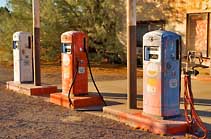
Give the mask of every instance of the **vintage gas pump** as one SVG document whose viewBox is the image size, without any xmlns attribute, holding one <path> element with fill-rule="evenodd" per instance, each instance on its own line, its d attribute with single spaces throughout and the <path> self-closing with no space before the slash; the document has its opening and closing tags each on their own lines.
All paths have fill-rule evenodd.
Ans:
<svg viewBox="0 0 211 139">
<path fill-rule="evenodd" d="M 71 88 L 71 90 L 70 94 L 75 96 L 86 95 L 88 94 L 88 78 L 87 67 L 86 50 L 87 44 L 86 46 L 87 37 L 83 32 L 71 31 L 70 32 L 66 32 L 62 34 L 61 38 L 62 46 L 62 92 L 64 95 L 68 95 L 70 88 Z M 74 80 L 74 85 L 71 87 L 71 84 Z"/>
<path fill-rule="evenodd" d="M 33 75 L 32 58 L 32 37 L 30 33 L 26 32 L 17 32 L 13 34 L 13 46 L 14 70 L 14 81 L 17 82 L 21 83 L 26 82 L 33 82 Z"/>
<path fill-rule="evenodd" d="M 12 81 L 8 81 L 6 87 L 7 89 L 12 90 L 16 92 L 19 92 L 23 94 L 32 95 L 44 95 L 54 93 L 57 91 L 57 86 L 49 85 L 46 84 L 44 85 L 35 86 L 33 83 L 34 79 L 33 62 L 33 48 L 32 37 L 31 33 L 27 32 L 17 32 L 13 34 L 13 52 L 14 72 L 14 80 Z"/>
<path fill-rule="evenodd" d="M 181 79 L 180 74 L 181 76 L 180 65 L 181 65 L 180 58 L 180 47 L 181 37 L 175 33 L 161 30 L 156 30 L 158 31 L 153 31 L 145 34 L 143 38 L 143 67 L 144 71 L 143 78 L 143 113 L 151 115 L 161 117 L 164 119 L 171 117 L 178 116 L 180 113 L 180 83 Z"/>
<path fill-rule="evenodd" d="M 93 78 L 89 61 L 88 57 L 87 46 L 87 36 L 85 33 L 78 31 L 69 31 L 67 32 L 66 32 L 61 35 L 62 51 L 62 93 L 59 93 L 51 94 L 50 101 L 53 103 L 64 106 L 69 108 L 69 107 L 74 109 L 101 105 L 106 102 L 104 101 L 102 96 L 96 86 L 95 82 Z M 90 75 L 94 84 L 99 95 L 89 94 L 88 91 L 88 68 L 86 67 L 89 67 Z"/>
</svg>

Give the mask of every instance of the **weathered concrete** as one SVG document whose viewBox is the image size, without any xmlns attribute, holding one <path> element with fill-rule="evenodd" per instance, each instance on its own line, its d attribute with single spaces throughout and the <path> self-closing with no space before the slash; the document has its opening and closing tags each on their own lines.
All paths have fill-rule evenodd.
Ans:
<svg viewBox="0 0 211 139">
<path fill-rule="evenodd" d="M 30 96 L 33 95 L 40 96 L 49 94 L 57 92 L 57 86 L 50 85 L 44 84 L 43 84 L 40 86 L 36 86 L 33 84 L 25 83 L 21 84 L 13 81 L 9 81 L 6 83 L 6 87 L 7 89 L 15 91 L 15 92 L 25 94 Z"/>
<path fill-rule="evenodd" d="M 193 92 L 195 100 L 195 109 L 196 107 L 198 113 L 205 124 L 210 131 L 211 129 L 211 104 L 211 100 L 210 85 L 211 81 L 208 77 L 204 78 L 203 76 L 199 76 L 197 80 L 197 78 L 193 80 L 192 81 Z M 104 97 L 106 101 L 109 101 L 109 104 L 114 105 L 120 104 L 125 105 L 125 110 L 126 108 L 126 98 L 127 100 L 126 89 L 127 91 L 126 84 L 127 84 L 126 80 L 114 80 L 110 81 L 101 81 L 97 82 L 97 84 Z M 138 108 L 140 108 L 142 104 L 142 87 L 143 89 L 142 83 L 142 79 L 137 79 L 138 85 Z M 184 107 L 183 106 L 183 99 L 181 98 L 181 106 L 180 104 L 181 110 L 181 114 L 183 114 Z M 89 84 L 89 91 L 91 92 L 95 92 L 95 90 L 90 83 Z M 182 79 L 182 84 L 181 97 L 184 97 L 183 96 L 183 81 Z M 141 114 L 141 109 L 140 112 Z"/>
</svg>

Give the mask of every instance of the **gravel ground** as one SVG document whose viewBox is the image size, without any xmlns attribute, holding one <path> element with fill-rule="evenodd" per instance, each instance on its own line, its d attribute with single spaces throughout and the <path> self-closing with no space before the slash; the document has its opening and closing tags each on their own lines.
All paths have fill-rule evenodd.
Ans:
<svg viewBox="0 0 211 139">
<path fill-rule="evenodd" d="M 0 90 L 0 139 L 50 139 L 73 139 L 77 138 L 82 139 L 118 139 L 147 139 L 154 138 L 152 139 L 161 138 L 171 138 L 169 137 L 163 137 L 146 132 L 138 130 L 133 129 L 125 125 L 112 120 L 97 116 L 91 115 L 85 112 L 72 111 L 68 109 L 40 100 L 35 97 L 31 97 L 19 94 L 6 90 L 1 85 Z"/>
<path fill-rule="evenodd" d="M 13 80 L 13 72 L 11 67 L 4 67 L 0 65 L 0 128 L 0 139 L 65 139 L 128 139 L 155 139 L 162 138 L 167 139 L 172 137 L 163 137 L 139 130 L 133 129 L 121 123 L 108 119 L 90 114 L 80 111 L 72 111 L 68 109 L 43 101 L 43 99 L 39 99 L 36 97 L 32 97 L 16 93 L 6 90 L 4 84 L 6 81 Z M 56 74 L 53 70 L 51 75 L 47 70 L 47 74 L 44 73 L 44 78 L 49 76 L 53 79 L 58 78 L 59 70 Z"/>
</svg>

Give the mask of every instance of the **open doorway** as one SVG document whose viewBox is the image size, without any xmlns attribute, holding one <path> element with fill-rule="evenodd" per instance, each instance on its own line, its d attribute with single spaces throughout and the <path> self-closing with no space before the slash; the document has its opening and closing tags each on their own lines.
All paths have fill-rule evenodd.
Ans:
<svg viewBox="0 0 211 139">
<path fill-rule="evenodd" d="M 188 14 L 187 15 L 187 50 L 198 51 L 196 52 L 201 52 L 203 57 L 209 57 L 209 33 L 210 35 L 209 29 L 210 17 L 210 13 L 190 13 Z"/>
<path fill-rule="evenodd" d="M 161 28 L 162 29 L 166 28 L 165 27 L 165 21 L 163 20 L 158 20 L 154 21 L 138 21 L 137 24 L 137 36 L 136 34 L 137 38 L 137 47 L 136 51 L 137 57 L 137 65 L 141 67 L 143 66 L 142 56 L 143 44 L 143 38 L 144 34 L 150 31 L 157 30 Z"/>
</svg>

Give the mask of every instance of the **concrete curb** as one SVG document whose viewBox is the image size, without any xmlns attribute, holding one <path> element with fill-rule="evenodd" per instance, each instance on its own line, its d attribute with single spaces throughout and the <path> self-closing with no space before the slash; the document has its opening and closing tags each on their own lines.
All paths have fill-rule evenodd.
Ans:
<svg viewBox="0 0 211 139">
<path fill-rule="evenodd" d="M 167 120 L 163 120 L 157 119 L 154 117 L 148 116 L 143 114 L 141 110 L 134 110 L 123 109 L 126 108 L 126 105 L 117 105 L 115 106 L 109 106 L 103 107 L 103 112 L 112 116 L 116 120 L 127 124 L 135 128 L 141 129 L 145 131 L 149 131 L 156 134 L 165 135 L 176 135 L 183 134 L 187 133 L 188 129 L 186 122 L 187 121 L 184 121 L 182 117 Z"/>
<path fill-rule="evenodd" d="M 13 81 L 10 81 L 6 83 L 6 88 L 10 90 L 12 90 L 18 93 L 25 94 L 31 96 L 39 96 L 53 93 L 57 92 L 57 86 L 49 85 L 34 86 L 34 84 L 30 84 L 24 83 L 23 84 L 17 83 Z"/>
</svg>

